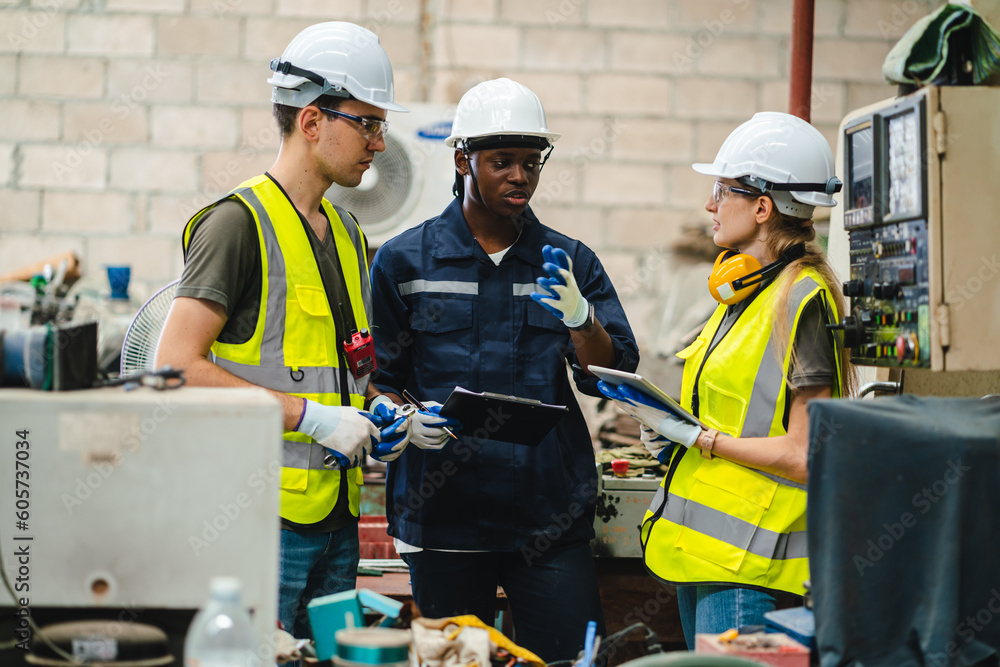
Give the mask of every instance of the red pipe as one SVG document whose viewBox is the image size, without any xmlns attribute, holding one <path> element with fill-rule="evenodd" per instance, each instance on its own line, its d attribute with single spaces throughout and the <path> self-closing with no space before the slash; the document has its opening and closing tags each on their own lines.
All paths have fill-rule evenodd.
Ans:
<svg viewBox="0 0 1000 667">
<path fill-rule="evenodd" d="M 790 54 L 790 86 L 789 113 L 810 122 L 811 116 L 811 98 L 814 24 L 814 0 L 794 0 L 792 19 Z"/>
</svg>

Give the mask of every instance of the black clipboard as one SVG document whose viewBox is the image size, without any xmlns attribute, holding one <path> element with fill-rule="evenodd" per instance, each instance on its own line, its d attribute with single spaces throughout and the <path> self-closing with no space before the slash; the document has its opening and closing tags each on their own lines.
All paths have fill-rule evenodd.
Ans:
<svg viewBox="0 0 1000 667">
<path fill-rule="evenodd" d="M 456 386 L 440 410 L 440 415 L 458 420 L 463 424 L 459 435 L 529 446 L 536 446 L 569 411 L 567 406 L 545 404 L 537 400 L 486 392 L 478 393 Z"/>
</svg>

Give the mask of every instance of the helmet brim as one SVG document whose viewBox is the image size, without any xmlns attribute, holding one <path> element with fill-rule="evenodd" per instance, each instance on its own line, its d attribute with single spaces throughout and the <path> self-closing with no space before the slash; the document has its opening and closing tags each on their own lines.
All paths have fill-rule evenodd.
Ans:
<svg viewBox="0 0 1000 667">
<path fill-rule="evenodd" d="M 550 147 L 561 137 L 561 133 L 516 132 L 518 131 L 512 131 L 510 132 L 494 132 L 487 134 L 471 136 L 453 135 L 449 136 L 445 141 L 446 146 L 454 148 L 458 146 L 459 143 L 471 140 L 485 139 L 489 137 L 502 137 L 506 136 L 527 137 L 536 137 L 547 141 Z"/>
<path fill-rule="evenodd" d="M 727 177 L 721 173 L 722 170 L 716 167 L 715 163 L 694 163 L 690 166 L 697 172 L 706 175 L 717 177 Z"/>
</svg>

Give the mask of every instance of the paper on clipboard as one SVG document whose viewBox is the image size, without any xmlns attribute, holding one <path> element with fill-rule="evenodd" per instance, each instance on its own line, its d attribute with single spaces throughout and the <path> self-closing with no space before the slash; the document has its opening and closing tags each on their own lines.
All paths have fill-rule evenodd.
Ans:
<svg viewBox="0 0 1000 667">
<path fill-rule="evenodd" d="M 464 435 L 521 445 L 536 446 L 569 410 L 566 406 L 545 404 L 537 400 L 486 392 L 476 393 L 461 387 L 456 387 L 441 407 L 440 415 L 458 420 L 463 424 L 459 436 Z"/>
<path fill-rule="evenodd" d="M 587 366 L 593 374 L 606 382 L 615 386 L 626 385 L 631 387 L 654 399 L 662 404 L 664 409 L 679 419 L 687 423 L 699 426 L 703 429 L 709 428 L 697 418 L 654 384 L 638 374 L 592 365 Z"/>
</svg>

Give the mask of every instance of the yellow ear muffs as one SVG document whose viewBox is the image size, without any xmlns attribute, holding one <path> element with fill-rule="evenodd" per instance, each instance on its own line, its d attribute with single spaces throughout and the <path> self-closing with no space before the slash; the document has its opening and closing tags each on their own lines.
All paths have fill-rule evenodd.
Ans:
<svg viewBox="0 0 1000 667">
<path fill-rule="evenodd" d="M 760 262 L 752 256 L 727 249 L 718 255 L 709 278 L 709 289 L 713 297 L 719 302 L 726 305 L 732 305 L 739 302 L 753 294 L 760 284 L 759 279 L 744 288 L 738 281 L 755 275 L 759 276 L 762 268 Z"/>
</svg>

